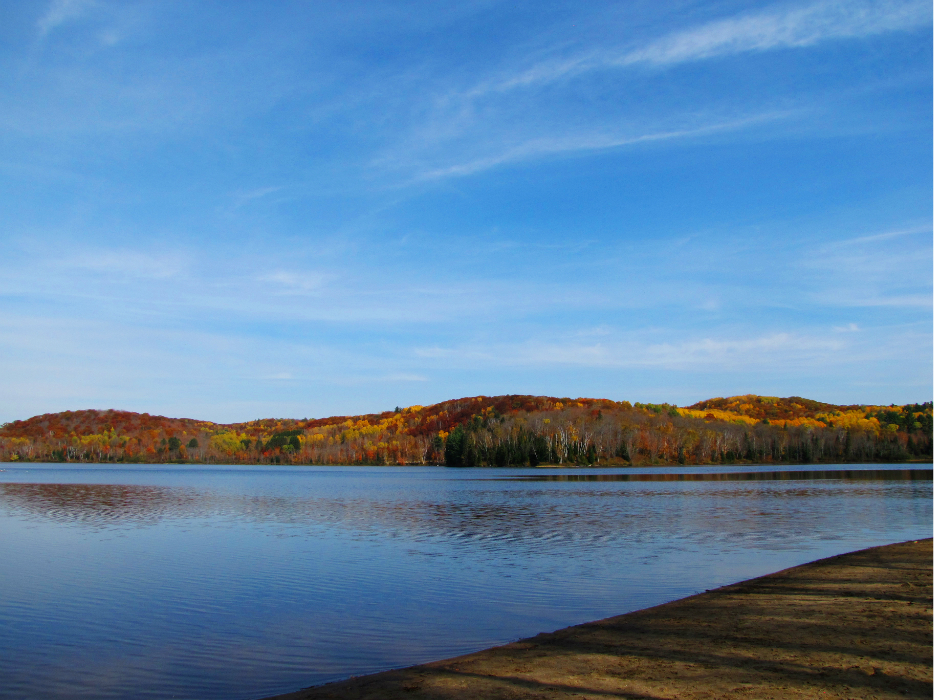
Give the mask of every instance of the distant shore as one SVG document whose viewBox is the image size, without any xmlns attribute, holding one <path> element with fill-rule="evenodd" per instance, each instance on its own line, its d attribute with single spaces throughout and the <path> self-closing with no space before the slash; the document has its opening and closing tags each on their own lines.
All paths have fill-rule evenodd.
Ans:
<svg viewBox="0 0 934 700">
<path fill-rule="evenodd" d="M 346 680 L 282 695 L 266 700 L 391 700 L 402 698 L 441 700 L 545 698 L 680 698 L 930 698 L 932 694 L 932 539 L 873 548 L 828 558 L 648 609 L 585 624 L 460 657 Z"/>
<path fill-rule="evenodd" d="M 525 395 L 471 396 L 426 406 L 417 405 L 374 414 L 307 419 L 264 419 L 227 424 L 122 411 L 91 409 L 45 414 L 0 425 L 0 461 L 38 461 L 96 463 L 208 463 L 332 465 L 444 465 L 452 467 L 620 466 L 785 463 L 881 463 L 934 459 L 934 402 L 884 406 L 828 404 L 799 397 L 778 398 L 750 395 L 705 400 L 689 407 L 589 398 L 576 399 Z"/>
<path fill-rule="evenodd" d="M 537 464 L 533 467 L 526 465 L 453 467 L 440 463 L 372 464 L 363 463 L 337 464 L 302 462 L 280 463 L 237 461 L 226 462 L 222 461 L 179 460 L 159 461 L 129 460 L 41 460 L 37 459 L 7 460 L 0 459 L 0 464 L 15 466 L 27 466 L 33 464 L 71 466 L 186 466 L 236 466 L 291 467 L 360 467 L 364 468 L 381 467 L 428 467 L 449 468 L 462 470 L 483 469 L 509 470 L 520 469 L 565 469 L 570 470 L 593 469 L 619 469 L 715 467 L 720 468 L 753 467 L 773 467 L 784 470 L 789 467 L 819 468 L 825 466 L 865 465 L 869 464 L 888 465 L 934 465 L 933 458 L 912 458 L 899 460 L 821 461 L 750 461 L 738 460 L 727 462 L 679 463 L 675 462 L 649 462 L 632 464 L 624 461 L 608 461 L 591 464 L 563 464 L 553 463 Z"/>
</svg>

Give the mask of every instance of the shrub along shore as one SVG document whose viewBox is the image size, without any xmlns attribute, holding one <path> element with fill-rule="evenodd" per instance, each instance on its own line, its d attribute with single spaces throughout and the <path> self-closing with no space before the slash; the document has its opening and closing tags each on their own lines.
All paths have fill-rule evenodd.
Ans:
<svg viewBox="0 0 934 700">
<path fill-rule="evenodd" d="M 929 539 L 874 548 L 826 559 L 645 610 L 569 628 L 457 658 L 356 678 L 278 696 L 273 700 L 419 700 L 570 698 L 694 699 L 709 698 L 924 698 L 932 697 L 932 543 Z"/>
</svg>

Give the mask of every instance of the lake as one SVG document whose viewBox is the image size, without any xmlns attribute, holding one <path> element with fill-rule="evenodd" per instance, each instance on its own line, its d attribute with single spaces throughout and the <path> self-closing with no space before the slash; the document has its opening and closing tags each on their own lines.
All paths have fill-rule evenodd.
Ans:
<svg viewBox="0 0 934 700">
<path fill-rule="evenodd" d="M 81 466 L 3 464 L 0 481 L 0 698 L 166 698 L 248 700 L 359 674 L 443 658 L 586 621 L 635 610 L 838 553 L 932 535 L 932 473 L 929 465 L 852 465 L 808 467 L 710 467 L 607 469 L 467 469 L 387 467 Z"/>
</svg>

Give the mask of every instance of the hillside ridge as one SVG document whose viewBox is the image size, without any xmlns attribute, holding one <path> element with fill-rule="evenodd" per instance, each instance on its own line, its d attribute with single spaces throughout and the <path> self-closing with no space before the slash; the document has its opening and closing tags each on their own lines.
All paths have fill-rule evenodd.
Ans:
<svg viewBox="0 0 934 700">
<path fill-rule="evenodd" d="M 0 459 L 7 461 L 44 460 L 73 461 L 216 461 L 355 464 L 448 464 L 454 466 L 541 464 L 711 463 L 717 461 L 825 461 L 825 456 L 839 461 L 926 458 L 931 452 L 932 402 L 902 406 L 836 405 L 798 397 L 781 398 L 749 394 L 708 399 L 686 407 L 600 399 L 515 395 L 463 397 L 427 406 L 412 406 L 379 413 L 309 419 L 264 419 L 226 424 L 187 418 L 174 418 L 127 411 L 91 409 L 45 414 L 0 425 Z"/>
</svg>

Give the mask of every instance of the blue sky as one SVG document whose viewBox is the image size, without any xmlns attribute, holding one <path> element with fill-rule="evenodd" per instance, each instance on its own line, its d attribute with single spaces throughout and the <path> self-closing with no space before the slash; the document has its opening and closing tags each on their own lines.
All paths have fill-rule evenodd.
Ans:
<svg viewBox="0 0 934 700">
<path fill-rule="evenodd" d="M 932 15 L 930 2 L 470 2 L 56 2 L 4 2 L 0 29 L 0 421 L 66 409 L 114 408 L 225 421 L 370 412 L 470 395 L 520 393 L 678 403 L 736 394 L 799 395 L 835 403 L 903 403 L 932 399 Z"/>
</svg>

